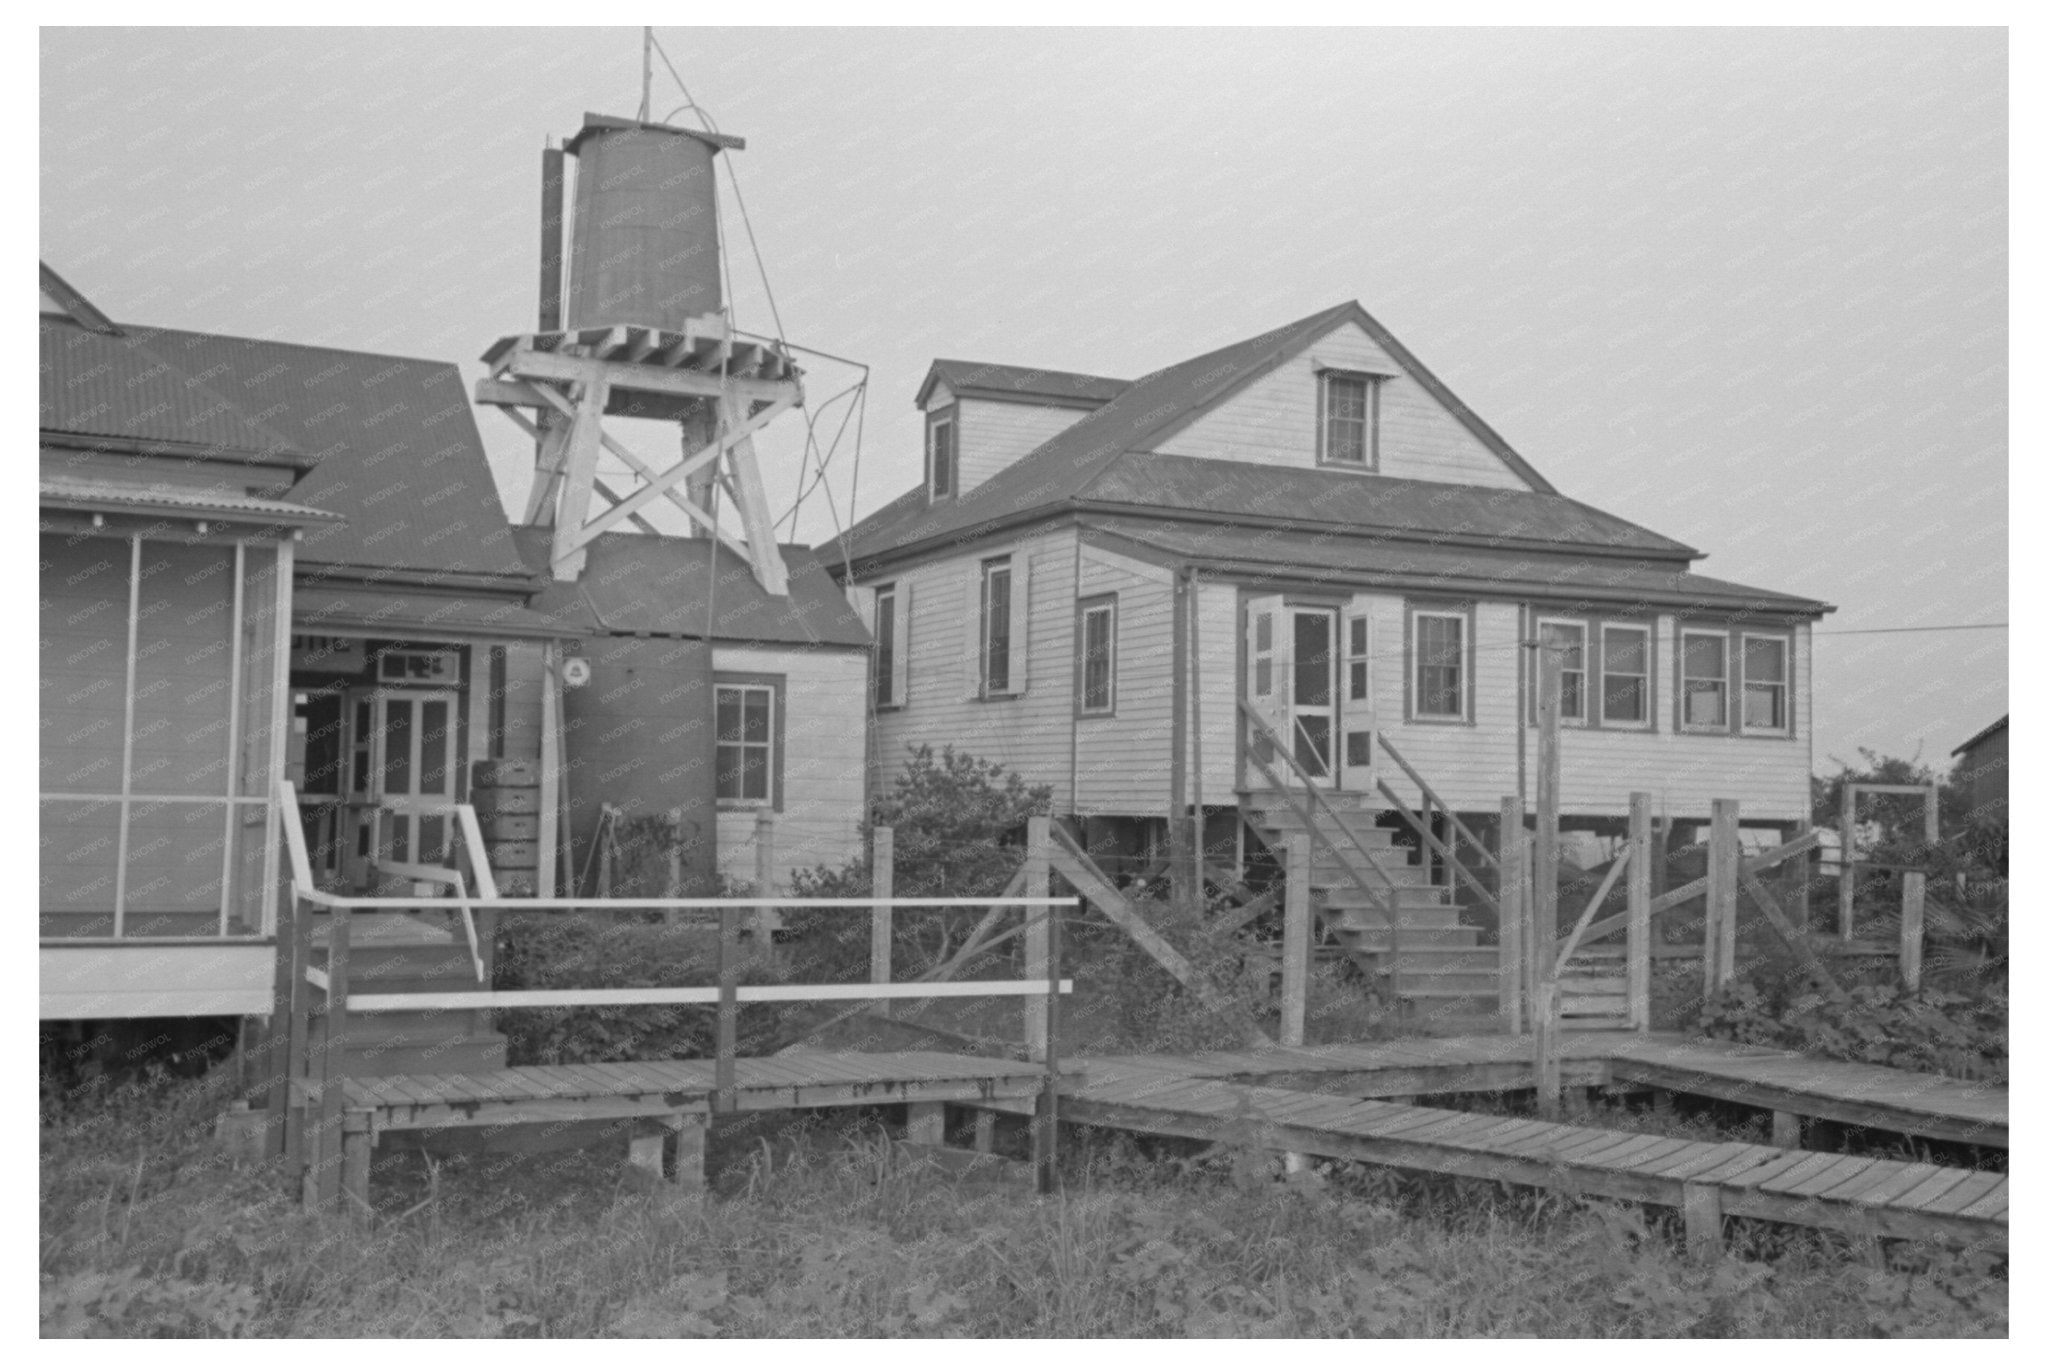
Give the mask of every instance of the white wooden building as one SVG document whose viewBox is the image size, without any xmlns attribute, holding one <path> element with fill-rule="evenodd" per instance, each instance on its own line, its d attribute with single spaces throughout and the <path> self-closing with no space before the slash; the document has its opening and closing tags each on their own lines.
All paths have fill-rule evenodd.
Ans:
<svg viewBox="0 0 2048 1365">
<path fill-rule="evenodd" d="M 1401 753 L 1449 808 L 1481 821 L 1534 779 L 1534 671 L 1524 642 L 1543 636 L 1565 646 L 1562 808 L 1567 826 L 1602 829 L 1625 815 L 1629 790 L 1649 789 L 1675 825 L 1704 820 L 1715 797 L 1739 798 L 1745 823 L 1792 825 L 1807 818 L 1812 726 L 1809 631 L 1826 604 L 1696 574 L 1700 551 L 1562 495 L 1357 304 L 1352 302 L 1132 381 L 939 360 L 918 394 L 926 420 L 925 479 L 850 530 L 827 559 L 851 562 L 849 589 L 878 638 L 873 761 L 883 780 L 914 744 L 951 744 L 1052 786 L 1056 811 L 1155 835 L 1170 814 L 1204 807 L 1215 830 L 1259 779 L 1246 769 L 1244 699 L 1268 719 L 1322 786 L 1372 795 L 1374 778 L 1421 798 L 1388 752 Z"/>
</svg>

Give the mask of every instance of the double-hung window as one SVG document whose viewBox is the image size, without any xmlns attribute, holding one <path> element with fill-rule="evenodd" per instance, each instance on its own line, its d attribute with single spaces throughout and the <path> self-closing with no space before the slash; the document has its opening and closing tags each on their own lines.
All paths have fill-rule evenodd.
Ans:
<svg viewBox="0 0 2048 1365">
<path fill-rule="evenodd" d="M 1380 376 L 1329 370 L 1320 375 L 1319 398 L 1319 460 L 1322 464 L 1371 471 L 1378 467 L 1377 428 Z"/>
<path fill-rule="evenodd" d="M 1413 713 L 1418 719 L 1459 720 L 1467 719 L 1467 618 L 1463 612 L 1416 610 L 1412 617 L 1413 640 Z"/>
<path fill-rule="evenodd" d="M 715 773 L 717 801 L 725 804 L 759 806 L 773 805 L 775 797 L 776 728 L 779 722 L 777 688 L 771 683 L 720 683 L 715 684 Z"/>
<path fill-rule="evenodd" d="M 1741 727 L 1745 733 L 1783 734 L 1788 731 L 1789 640 L 1782 636 L 1745 634 L 1742 638 L 1742 677 L 1743 695 Z"/>
<path fill-rule="evenodd" d="M 1601 627 L 1600 725 L 1611 727 L 1647 727 L 1650 720 L 1651 635 L 1647 627 L 1604 623 Z"/>
<path fill-rule="evenodd" d="M 1012 573 L 1010 561 L 1006 558 L 983 562 L 981 591 L 981 638 L 980 643 L 982 696 L 1007 695 L 1011 690 L 1012 634 Z"/>
<path fill-rule="evenodd" d="M 875 673 L 875 705 L 881 708 L 901 707 L 907 703 L 907 678 L 906 635 L 902 614 L 907 596 L 897 585 L 892 584 L 877 588 L 874 599 Z"/>
<path fill-rule="evenodd" d="M 1556 653 L 1559 669 L 1559 716 L 1565 722 L 1583 723 L 1588 719 L 1587 700 L 1588 663 L 1586 649 L 1586 627 L 1582 622 L 1540 621 L 1539 640 L 1545 651 Z M 1538 680 L 1546 676 L 1539 657 Z"/>
<path fill-rule="evenodd" d="M 1726 731 L 1730 728 L 1729 687 L 1729 636 L 1724 632 L 1683 630 L 1681 634 L 1680 722 L 1684 729 L 1700 731 Z"/>
<path fill-rule="evenodd" d="M 957 485 L 957 423 L 950 414 L 929 419 L 927 430 L 927 457 L 929 495 L 933 500 L 952 497 Z"/>
<path fill-rule="evenodd" d="M 1079 605 L 1078 640 L 1079 648 L 1078 711 L 1083 716 L 1113 714 L 1115 709 L 1116 602 L 1114 596 L 1084 599 Z"/>
</svg>

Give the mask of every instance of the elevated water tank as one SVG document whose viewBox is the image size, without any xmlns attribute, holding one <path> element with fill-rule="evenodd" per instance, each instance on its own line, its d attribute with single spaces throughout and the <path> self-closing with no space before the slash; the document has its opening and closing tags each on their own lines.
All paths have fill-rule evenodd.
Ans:
<svg viewBox="0 0 2048 1365">
<path fill-rule="evenodd" d="M 625 325 L 680 331 L 686 319 L 717 312 L 723 303 L 713 159 L 721 149 L 745 147 L 742 138 L 586 113 L 583 128 L 566 142 L 566 150 L 577 157 L 565 325 L 571 329 Z"/>
</svg>

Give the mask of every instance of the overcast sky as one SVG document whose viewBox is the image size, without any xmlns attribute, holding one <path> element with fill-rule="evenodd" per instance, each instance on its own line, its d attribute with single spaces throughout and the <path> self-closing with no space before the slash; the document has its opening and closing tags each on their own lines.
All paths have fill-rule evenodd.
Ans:
<svg viewBox="0 0 2048 1365">
<path fill-rule="evenodd" d="M 1708 551 L 1701 572 L 1837 603 L 1823 633 L 2007 620 L 2007 47 L 2001 30 L 1354 30 L 1340 31 L 664 30 L 658 32 L 696 98 L 749 147 L 732 160 L 789 339 L 872 366 L 857 504 L 871 511 L 919 477 L 915 389 L 934 355 L 1079 370 L 1129 378 L 1356 297 L 1562 491 Z M 640 98 L 638 30 L 43 30 L 39 245 L 44 258 L 118 320 L 451 359 L 473 377 L 486 344 L 534 324 L 539 149 L 593 111 L 632 115 Z M 1865 745 L 1933 762 L 2008 707 L 2005 631 L 1821 636 L 1815 648 L 1817 764 Z M 531 444 L 487 410 L 478 419 L 508 495 L 523 496 Z M 742 232 L 731 232 L 739 323 L 774 331 Z M 788 419 L 767 453 L 771 493 L 787 507 L 803 429 Z M 855 489 L 848 448 L 831 476 L 842 520 Z M 825 539 L 834 519 L 813 499 L 795 538 Z M 683 102 L 657 62 L 656 117 Z M 822 399 L 853 373 L 821 364 L 812 393 Z"/>
</svg>

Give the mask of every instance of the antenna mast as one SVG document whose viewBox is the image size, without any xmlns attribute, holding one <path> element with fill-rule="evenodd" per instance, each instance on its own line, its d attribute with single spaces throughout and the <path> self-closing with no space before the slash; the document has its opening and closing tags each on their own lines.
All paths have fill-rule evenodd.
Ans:
<svg viewBox="0 0 2048 1365">
<path fill-rule="evenodd" d="M 643 30 L 643 55 L 642 94 L 637 117 L 639 122 L 648 122 L 651 117 L 652 58 L 654 42 L 652 26 L 645 26 Z"/>
</svg>

